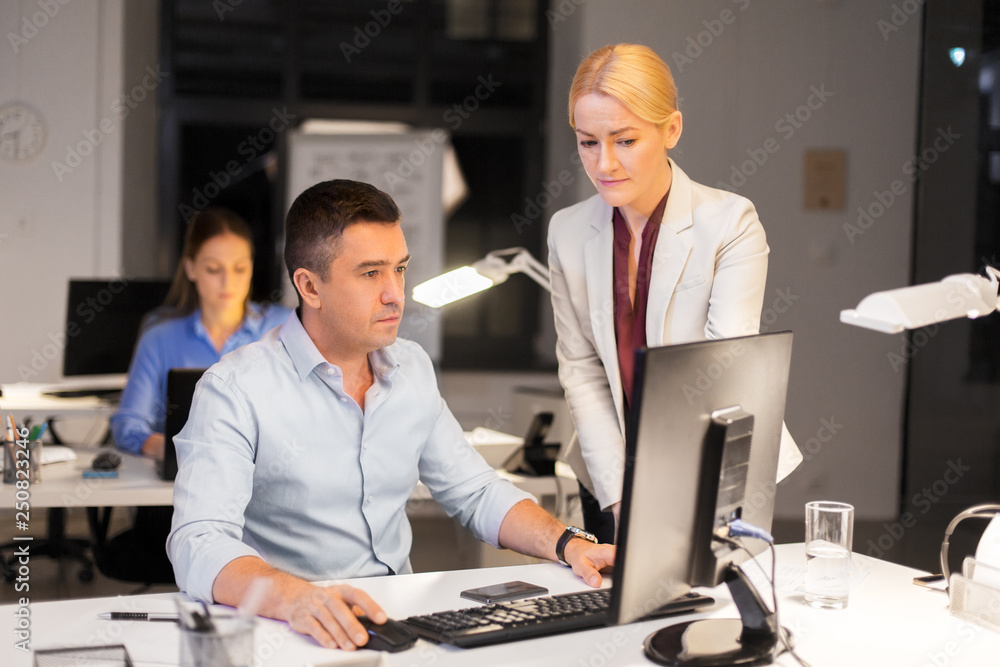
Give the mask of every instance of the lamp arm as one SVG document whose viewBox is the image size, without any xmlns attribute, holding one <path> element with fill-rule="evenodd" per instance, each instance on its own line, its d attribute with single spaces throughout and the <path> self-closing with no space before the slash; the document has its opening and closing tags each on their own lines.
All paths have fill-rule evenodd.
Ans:
<svg viewBox="0 0 1000 667">
<path fill-rule="evenodd" d="M 486 259 L 494 259 L 506 262 L 505 272 L 510 273 L 519 272 L 523 273 L 547 290 L 551 292 L 551 285 L 549 279 L 547 267 L 531 255 L 527 249 L 518 247 L 493 251 L 487 254 Z"/>
<path fill-rule="evenodd" d="M 551 286 L 547 267 L 538 260 L 533 257 L 528 251 L 525 250 L 514 257 L 511 263 L 513 265 L 517 265 L 520 271 L 535 281 L 547 291 L 551 292 Z"/>
</svg>

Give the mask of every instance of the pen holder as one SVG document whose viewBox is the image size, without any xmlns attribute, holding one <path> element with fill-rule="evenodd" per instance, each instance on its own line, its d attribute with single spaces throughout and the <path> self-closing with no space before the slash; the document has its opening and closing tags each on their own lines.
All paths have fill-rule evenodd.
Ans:
<svg viewBox="0 0 1000 667">
<path fill-rule="evenodd" d="M 254 667 L 254 635 L 255 619 L 238 616 L 222 616 L 216 615 L 211 617 L 213 630 L 197 630 L 180 627 L 180 667 Z"/>
<path fill-rule="evenodd" d="M 41 471 L 42 467 L 42 455 L 43 445 L 41 440 L 33 440 L 28 443 L 29 468 L 30 480 L 32 484 L 36 484 L 42 481 Z"/>
<path fill-rule="evenodd" d="M 41 467 L 42 443 L 39 439 L 28 443 L 27 448 L 16 442 L 2 441 L 0 445 L 3 449 L 3 484 L 15 484 L 18 479 L 32 482 L 32 484 L 41 482 Z M 19 476 L 18 471 L 24 471 Z"/>
<path fill-rule="evenodd" d="M 2 480 L 4 484 L 14 484 L 16 481 L 16 457 L 15 450 L 19 446 L 15 443 L 4 440 L 0 442 L 3 449 L 3 476 Z"/>
<path fill-rule="evenodd" d="M 949 581 L 950 603 L 949 607 L 952 615 L 1000 634 L 1000 570 L 975 561 L 972 557 L 964 559 L 963 574 L 953 574 Z"/>
</svg>

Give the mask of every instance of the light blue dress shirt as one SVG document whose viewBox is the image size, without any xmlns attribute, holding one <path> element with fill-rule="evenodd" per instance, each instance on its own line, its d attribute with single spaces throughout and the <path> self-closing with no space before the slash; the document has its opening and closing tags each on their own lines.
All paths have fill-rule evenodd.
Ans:
<svg viewBox="0 0 1000 667">
<path fill-rule="evenodd" d="M 342 370 L 326 361 L 304 329 L 294 314 L 278 329 L 222 358 L 199 382 L 189 420 L 175 440 L 180 469 L 175 482 L 173 528 L 166 545 L 180 588 L 199 600 L 213 601 L 212 586 L 219 572 L 236 557 L 257 556 L 278 569 L 312 581 L 408 572 L 412 532 L 404 507 L 419 479 L 425 483 L 443 508 L 482 539 L 496 547 L 501 522 L 514 504 L 532 497 L 501 478 L 466 441 L 461 428 L 440 396 L 431 360 L 418 344 L 402 339 L 368 355 L 375 381 L 366 393 L 364 410 L 344 391 Z"/>
<path fill-rule="evenodd" d="M 225 343 L 221 351 L 216 350 L 202 322 L 200 308 L 186 317 L 163 320 L 153 325 L 142 334 L 136 348 L 118 410 L 110 421 L 116 447 L 137 454 L 150 434 L 164 432 L 166 416 L 166 388 L 168 371 L 173 368 L 207 368 L 218 362 L 223 355 L 245 344 L 259 340 L 264 333 L 284 322 L 291 311 L 280 305 L 251 303 L 240 327 Z"/>
</svg>

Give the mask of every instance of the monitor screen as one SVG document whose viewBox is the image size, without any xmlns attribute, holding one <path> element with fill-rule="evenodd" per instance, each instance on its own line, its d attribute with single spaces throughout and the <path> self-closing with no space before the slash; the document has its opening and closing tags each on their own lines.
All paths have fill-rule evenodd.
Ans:
<svg viewBox="0 0 1000 667">
<path fill-rule="evenodd" d="M 776 474 L 790 364 L 792 333 L 784 332 L 637 350 L 635 383 L 626 443 L 626 460 L 610 622 L 629 623 L 696 586 L 716 586 L 722 582 L 722 573 L 729 564 L 742 560 L 732 548 L 712 538 L 731 519 L 740 518 L 769 532 L 773 516 Z"/>
<path fill-rule="evenodd" d="M 83 280 L 70 279 L 66 315 L 66 340 L 63 357 L 63 376 L 118 374 L 127 373 L 143 318 L 147 313 L 162 304 L 169 289 L 170 282 L 162 280 L 137 280 L 121 278 Z"/>
</svg>

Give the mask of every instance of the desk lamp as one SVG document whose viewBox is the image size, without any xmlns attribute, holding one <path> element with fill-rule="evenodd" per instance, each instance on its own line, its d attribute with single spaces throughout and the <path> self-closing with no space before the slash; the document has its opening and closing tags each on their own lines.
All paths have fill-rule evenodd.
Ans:
<svg viewBox="0 0 1000 667">
<path fill-rule="evenodd" d="M 548 291 L 551 289 L 546 267 L 523 248 L 516 247 L 491 252 L 470 266 L 464 266 L 431 279 L 413 287 L 412 294 L 414 300 L 433 308 L 438 308 L 506 281 L 511 274 L 523 272 Z"/>
<path fill-rule="evenodd" d="M 999 306 L 1000 271 L 989 266 L 985 266 L 986 277 L 973 274 L 959 274 L 948 276 L 938 282 L 907 287 L 874 293 L 864 298 L 855 309 L 842 310 L 840 316 L 842 322 L 888 333 L 895 333 L 962 317 L 976 318 L 993 312 Z"/>
<path fill-rule="evenodd" d="M 959 274 L 948 276 L 936 283 L 931 283 L 874 293 L 864 298 L 855 310 L 841 310 L 841 321 L 887 333 L 895 333 L 966 316 L 971 319 L 990 314 L 1000 307 L 1000 271 L 990 266 L 985 266 L 986 277 L 973 274 Z M 985 504 L 972 507 L 958 514 L 948 525 L 941 547 L 940 558 L 945 584 L 949 587 L 949 570 L 947 562 L 950 537 L 959 522 L 971 517 L 993 517 L 1000 509 L 1000 504 Z"/>
</svg>

